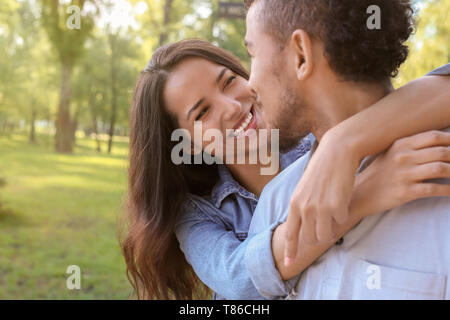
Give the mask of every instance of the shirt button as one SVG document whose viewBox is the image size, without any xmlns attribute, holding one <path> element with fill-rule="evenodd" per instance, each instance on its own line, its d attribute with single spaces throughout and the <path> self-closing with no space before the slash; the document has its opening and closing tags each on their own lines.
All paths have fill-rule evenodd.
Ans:
<svg viewBox="0 0 450 320">
<path fill-rule="evenodd" d="M 343 243 L 344 242 L 344 238 L 342 236 L 335 244 L 339 246 L 341 246 Z"/>
</svg>

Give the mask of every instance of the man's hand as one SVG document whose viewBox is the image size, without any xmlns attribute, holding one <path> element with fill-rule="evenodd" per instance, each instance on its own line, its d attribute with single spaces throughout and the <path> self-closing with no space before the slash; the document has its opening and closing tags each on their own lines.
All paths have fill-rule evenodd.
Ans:
<svg viewBox="0 0 450 320">
<path fill-rule="evenodd" d="M 322 138 L 304 173 L 294 192 L 290 202 L 290 208 L 287 220 L 286 232 L 285 265 L 290 265 L 295 258 L 300 230 L 300 235 L 307 244 L 314 244 L 318 242 L 325 243 L 335 241 L 335 223 L 342 224 L 347 220 L 349 208 L 354 186 L 356 172 L 360 162 L 359 155 L 352 153 L 352 146 L 340 144 L 338 139 L 327 133 Z"/>
</svg>

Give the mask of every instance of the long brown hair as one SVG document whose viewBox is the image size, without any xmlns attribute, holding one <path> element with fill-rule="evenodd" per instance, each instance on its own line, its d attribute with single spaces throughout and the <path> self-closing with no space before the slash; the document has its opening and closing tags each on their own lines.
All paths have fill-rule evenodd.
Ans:
<svg viewBox="0 0 450 320">
<path fill-rule="evenodd" d="M 177 120 L 166 111 L 163 96 L 163 91 L 168 75 L 180 62 L 189 57 L 199 57 L 224 66 L 248 80 L 248 73 L 236 57 L 225 50 L 205 41 L 193 39 L 182 41 L 164 46 L 155 51 L 148 65 L 141 73 L 136 84 L 130 111 L 130 145 L 128 181 L 128 198 L 126 220 L 126 232 L 121 241 L 121 247 L 127 266 L 127 276 L 135 291 L 138 299 L 184 299 L 203 298 L 207 290 L 197 277 L 191 266 L 187 263 L 174 232 L 176 222 L 182 210 L 182 206 L 188 193 L 207 195 L 218 180 L 217 166 L 199 165 L 175 165 L 171 160 L 171 152 L 175 142 L 171 142 L 171 134 L 177 127 Z"/>
</svg>

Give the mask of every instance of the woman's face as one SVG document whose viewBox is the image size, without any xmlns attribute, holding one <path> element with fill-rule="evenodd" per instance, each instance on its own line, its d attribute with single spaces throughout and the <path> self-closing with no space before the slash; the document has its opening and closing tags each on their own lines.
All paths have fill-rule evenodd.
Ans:
<svg viewBox="0 0 450 320">
<path fill-rule="evenodd" d="M 227 141 L 234 138 L 234 145 L 238 145 L 238 140 L 246 139 L 245 152 L 253 151 L 258 147 L 247 142 L 252 138 L 258 138 L 258 130 L 265 127 L 260 114 L 260 109 L 256 101 L 256 95 L 249 85 L 248 81 L 225 67 L 201 58 L 188 58 L 180 63 L 169 75 L 164 90 L 164 100 L 168 112 L 176 117 L 179 128 L 188 130 L 194 141 L 194 126 L 197 121 L 202 123 L 202 138 L 207 130 L 214 129 L 220 131 L 223 137 L 223 149 L 213 152 L 215 156 L 224 159 Z M 202 141 L 202 145 L 198 147 L 204 150 L 212 141 Z"/>
</svg>

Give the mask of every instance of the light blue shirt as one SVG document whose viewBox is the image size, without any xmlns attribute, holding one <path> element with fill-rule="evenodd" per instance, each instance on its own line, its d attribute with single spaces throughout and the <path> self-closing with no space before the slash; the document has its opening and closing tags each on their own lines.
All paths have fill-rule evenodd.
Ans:
<svg viewBox="0 0 450 320">
<path fill-rule="evenodd" d="M 332 247 L 306 270 L 302 274 L 294 289 L 287 291 L 278 272 L 266 267 L 271 261 L 265 261 L 261 258 L 248 259 L 247 267 L 253 282 L 260 293 L 268 299 L 290 298 L 299 299 L 450 299 L 450 289 L 447 283 L 450 272 L 450 197 L 437 197 L 418 200 L 392 210 L 365 218 L 357 226 L 344 236 L 342 245 Z M 290 198 L 310 158 L 310 152 L 282 172 L 265 187 L 250 224 L 249 235 L 253 241 L 270 226 L 276 226 L 286 220 L 288 214 Z M 440 179 L 439 183 L 450 184 L 450 179 Z"/>
</svg>

